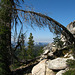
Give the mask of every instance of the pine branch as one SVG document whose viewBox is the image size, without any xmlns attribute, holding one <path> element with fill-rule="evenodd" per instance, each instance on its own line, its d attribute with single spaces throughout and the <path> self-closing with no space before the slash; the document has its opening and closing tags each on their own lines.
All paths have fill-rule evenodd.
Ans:
<svg viewBox="0 0 75 75">
<path fill-rule="evenodd" d="M 43 23 L 43 19 L 49 22 L 49 23 L 47 23 L 45 24 L 46 26 L 48 25 L 49 28 L 49 30 L 50 28 L 55 29 L 56 32 L 59 29 L 61 32 L 60 33 L 64 33 L 64 36 L 66 36 L 66 39 L 67 37 L 70 37 L 71 40 L 70 41 L 72 44 L 75 41 L 74 39 L 75 39 L 74 36 L 72 34 L 68 29 L 58 22 L 51 18 L 50 17 L 40 13 L 34 12 L 34 11 L 25 11 L 26 10 L 16 9 L 16 8 L 13 8 L 15 10 L 24 12 L 25 15 L 27 13 L 27 15 L 30 15 L 31 16 L 32 15 L 37 23 L 38 25 L 38 22 L 40 22 L 39 24 L 42 24 L 42 27 L 44 23 Z M 42 22 L 39 21 L 37 19 L 40 18 L 41 20 L 42 20 Z M 64 32 L 61 31 L 63 30 Z M 41 19 L 42 17 L 43 19 Z M 51 26 L 53 26 L 51 27 Z M 54 27 L 54 28 L 53 28 Z M 65 32 L 65 33 L 64 33 Z"/>
</svg>

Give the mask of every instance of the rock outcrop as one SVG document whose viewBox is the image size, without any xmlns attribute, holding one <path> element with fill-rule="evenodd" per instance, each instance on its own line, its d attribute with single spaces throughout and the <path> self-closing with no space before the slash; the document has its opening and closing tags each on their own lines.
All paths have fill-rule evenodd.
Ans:
<svg viewBox="0 0 75 75">
<path fill-rule="evenodd" d="M 52 43 L 50 44 L 49 44 L 45 47 L 42 49 L 44 50 L 42 55 L 41 56 L 40 60 L 44 59 L 48 59 L 46 58 L 50 57 L 50 59 L 54 59 L 55 58 L 53 53 L 57 50 L 57 49 L 53 43 Z"/>
<path fill-rule="evenodd" d="M 66 68 L 67 67 L 66 62 L 67 58 L 57 58 L 53 60 L 52 59 L 49 63 L 48 61 L 48 68 L 52 70 L 61 70 Z"/>
<path fill-rule="evenodd" d="M 55 75 L 55 73 L 47 67 L 46 70 L 46 75 Z"/>
<path fill-rule="evenodd" d="M 65 62 L 69 59 L 75 60 L 73 57 L 72 53 L 70 52 L 66 53 L 68 54 L 63 55 L 63 57 L 59 57 L 61 56 L 61 51 L 66 48 L 66 46 L 62 46 L 64 47 L 59 49 L 58 48 L 57 49 L 53 43 L 52 43 L 50 44 L 49 44 L 45 47 L 42 49 L 44 50 L 43 54 L 41 54 L 40 62 L 36 65 L 33 67 L 32 71 L 32 75 L 61 75 L 65 72 L 66 72 L 66 71 L 68 67 L 67 62 Z M 75 37 L 75 21 L 73 22 L 71 22 L 67 27 L 67 28 Z M 63 35 L 62 40 L 63 41 L 65 42 L 65 38 Z M 58 56 L 54 55 L 56 54 L 60 54 Z M 55 71 L 59 71 L 58 72 L 55 74 Z"/>
<path fill-rule="evenodd" d="M 45 75 L 45 66 L 46 58 L 44 61 L 43 59 L 40 63 L 33 67 L 32 71 L 32 75 Z"/>
<path fill-rule="evenodd" d="M 75 36 L 75 19 L 74 21 L 67 25 L 67 29 Z"/>
<path fill-rule="evenodd" d="M 74 21 L 72 22 L 69 24 L 68 24 L 66 28 L 72 33 L 75 38 L 75 21 Z M 66 37 L 61 34 L 61 39 L 64 43 L 64 46 L 67 42 L 67 39 L 65 38 Z"/>
<path fill-rule="evenodd" d="M 43 60 L 35 66 L 33 67 L 32 71 L 32 75 L 55 75 L 55 73 L 47 67 L 46 62 L 48 60 L 45 59 Z"/>
<path fill-rule="evenodd" d="M 61 75 L 66 72 L 66 70 L 62 70 L 58 72 L 57 71 L 56 75 Z"/>
</svg>

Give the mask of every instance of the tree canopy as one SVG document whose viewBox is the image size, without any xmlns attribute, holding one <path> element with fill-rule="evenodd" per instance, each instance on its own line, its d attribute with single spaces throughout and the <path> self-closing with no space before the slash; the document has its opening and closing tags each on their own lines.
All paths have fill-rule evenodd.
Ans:
<svg viewBox="0 0 75 75">
<path fill-rule="evenodd" d="M 33 55 L 34 51 L 34 42 L 33 37 L 31 32 L 30 35 L 28 43 L 28 50 L 27 51 L 29 58 L 34 58 L 34 53 Z"/>
</svg>

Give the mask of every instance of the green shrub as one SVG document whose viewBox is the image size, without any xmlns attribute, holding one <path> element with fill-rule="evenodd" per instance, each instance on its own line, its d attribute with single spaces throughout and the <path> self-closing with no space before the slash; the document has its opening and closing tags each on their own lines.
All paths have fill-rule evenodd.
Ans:
<svg viewBox="0 0 75 75">
<path fill-rule="evenodd" d="M 68 65 L 70 70 L 66 71 L 63 75 L 75 75 L 75 60 L 73 60 L 69 59 L 68 61 L 67 59 L 67 65 Z"/>
<path fill-rule="evenodd" d="M 75 75 L 75 70 L 69 70 L 64 73 L 62 74 L 65 75 Z"/>
<path fill-rule="evenodd" d="M 67 64 L 69 67 L 70 68 L 75 68 L 75 60 L 73 60 L 69 59 L 68 61 L 67 59 Z"/>
</svg>

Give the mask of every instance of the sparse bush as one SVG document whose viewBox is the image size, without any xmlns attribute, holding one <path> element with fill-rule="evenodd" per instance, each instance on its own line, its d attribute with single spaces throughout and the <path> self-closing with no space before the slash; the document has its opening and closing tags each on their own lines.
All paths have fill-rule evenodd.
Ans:
<svg viewBox="0 0 75 75">
<path fill-rule="evenodd" d="M 69 59 L 68 61 L 67 59 L 67 64 L 69 67 L 70 68 L 75 68 L 75 60 L 73 60 Z"/>
<path fill-rule="evenodd" d="M 69 70 L 64 73 L 62 74 L 65 75 L 75 75 L 75 70 Z"/>
<path fill-rule="evenodd" d="M 55 40 L 53 40 L 56 47 L 58 48 L 62 48 L 63 46 L 63 40 L 62 42 L 60 36 L 55 36 L 57 37 L 53 38 Z"/>
<path fill-rule="evenodd" d="M 70 70 L 66 71 L 63 75 L 75 75 L 75 60 L 73 60 L 69 59 L 68 61 L 67 59 L 67 64 Z"/>
</svg>

